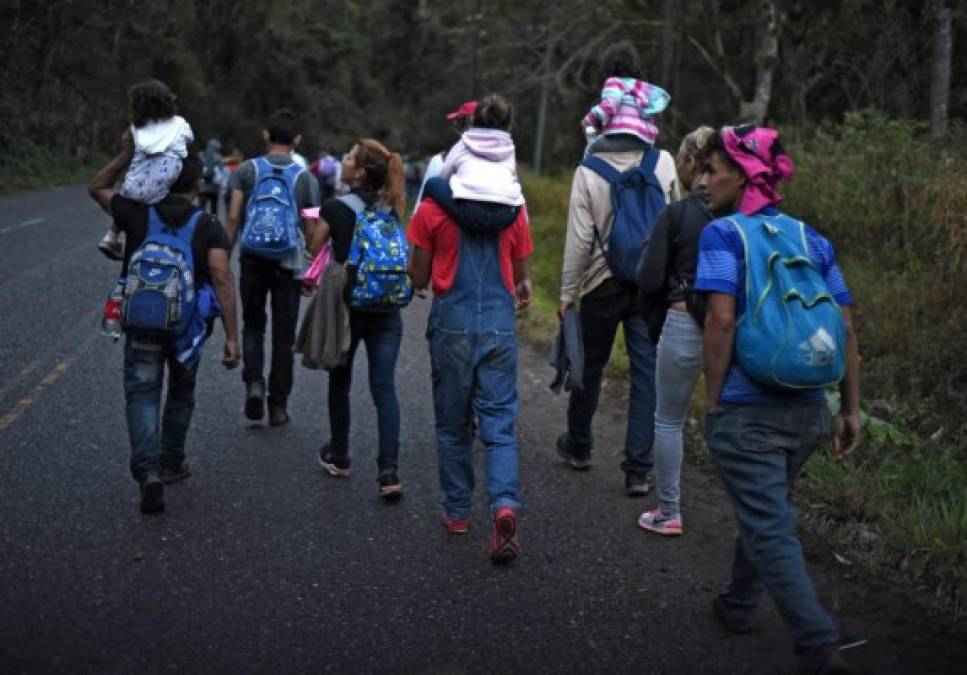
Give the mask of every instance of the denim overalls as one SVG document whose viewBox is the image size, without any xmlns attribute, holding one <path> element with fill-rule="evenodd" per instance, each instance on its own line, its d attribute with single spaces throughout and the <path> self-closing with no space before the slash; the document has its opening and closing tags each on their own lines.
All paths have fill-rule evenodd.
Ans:
<svg viewBox="0 0 967 675">
<path fill-rule="evenodd" d="M 500 267 L 498 234 L 481 234 L 461 230 L 457 268 L 453 285 L 445 295 L 434 300 L 428 321 L 427 334 L 430 350 L 440 478 L 444 509 L 449 517 L 465 517 L 469 514 L 474 486 L 472 418 L 476 412 L 480 438 L 487 448 L 487 479 L 492 512 L 506 505 L 518 510 L 518 448 L 514 425 L 519 409 L 517 386 L 517 349 L 514 299 L 503 283 Z"/>
</svg>

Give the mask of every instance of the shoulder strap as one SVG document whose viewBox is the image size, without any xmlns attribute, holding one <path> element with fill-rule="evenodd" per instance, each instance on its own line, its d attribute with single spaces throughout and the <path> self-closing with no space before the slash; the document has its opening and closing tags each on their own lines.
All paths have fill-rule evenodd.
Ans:
<svg viewBox="0 0 967 675">
<path fill-rule="evenodd" d="M 336 199 L 351 209 L 357 217 L 366 209 L 365 202 L 357 195 L 351 193 L 337 197 Z"/>
<path fill-rule="evenodd" d="M 643 172 L 649 175 L 654 175 L 660 156 L 660 151 L 653 147 L 646 151 L 643 155 L 639 166 Z"/>
<path fill-rule="evenodd" d="M 613 184 L 619 180 L 621 176 L 620 172 L 603 159 L 596 156 L 592 155 L 583 159 L 580 165 L 590 169 L 599 175 L 611 184 Z"/>
<path fill-rule="evenodd" d="M 165 229 L 165 224 L 154 206 L 149 204 L 147 207 L 147 235 L 156 235 L 161 233 Z"/>
</svg>

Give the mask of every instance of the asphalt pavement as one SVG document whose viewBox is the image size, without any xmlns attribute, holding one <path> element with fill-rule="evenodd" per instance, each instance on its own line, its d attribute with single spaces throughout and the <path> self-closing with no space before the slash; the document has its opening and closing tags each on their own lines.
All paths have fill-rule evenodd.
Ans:
<svg viewBox="0 0 967 675">
<path fill-rule="evenodd" d="M 94 249 L 108 221 L 80 186 L 0 196 L 0 672 L 140 673 L 173 672 L 251 673 L 356 672 L 469 673 L 776 673 L 795 669 L 790 640 L 771 602 L 764 603 L 757 634 L 733 637 L 715 625 L 710 600 L 728 573 L 735 521 L 711 468 L 686 464 L 683 487 L 685 536 L 677 540 L 648 535 L 636 527 L 636 516 L 655 500 L 625 498 L 619 465 L 625 418 L 619 383 L 608 383 L 596 425 L 595 467 L 587 473 L 572 472 L 556 457 L 552 445 L 563 424 L 566 401 L 547 390 L 552 374 L 541 355 L 524 348 L 521 357 L 522 557 L 507 567 L 494 567 L 485 555 L 489 530 L 481 449 L 478 453 L 478 492 L 469 536 L 449 537 L 441 527 L 428 358 L 423 332 L 428 301 L 418 300 L 404 312 L 405 336 L 397 377 L 402 413 L 401 477 L 405 494 L 398 504 L 385 504 L 376 498 L 376 424 L 366 384 L 364 351 L 358 355 L 354 380 L 351 478 L 334 480 L 317 465 L 315 451 L 328 437 L 325 374 L 297 367 L 288 427 L 274 429 L 244 420 L 241 373 L 220 368 L 221 329 L 217 330 L 203 357 L 187 451 L 194 475 L 166 491 L 167 514 L 140 515 L 136 484 L 130 479 L 123 407 L 121 346 L 97 333 L 100 310 L 118 269 Z M 810 555 L 821 596 L 847 632 L 872 639 L 859 660 L 866 672 L 960 672 L 965 653 L 963 631 L 906 606 L 903 591 L 869 578 L 847 577 L 821 553 Z"/>
</svg>

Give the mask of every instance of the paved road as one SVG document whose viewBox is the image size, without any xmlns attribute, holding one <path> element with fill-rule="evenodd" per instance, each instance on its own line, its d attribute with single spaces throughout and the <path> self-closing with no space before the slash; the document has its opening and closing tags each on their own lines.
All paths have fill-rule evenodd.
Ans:
<svg viewBox="0 0 967 675">
<path fill-rule="evenodd" d="M 168 514 L 143 518 L 130 476 L 121 387 L 121 349 L 96 333 L 99 307 L 117 269 L 93 249 L 106 221 L 79 186 L 0 197 L 0 672 L 278 672 L 561 673 L 787 672 L 794 668 L 789 641 L 772 605 L 763 608 L 761 632 L 745 638 L 728 637 L 709 617 L 709 601 L 728 566 L 734 524 L 723 495 L 708 468 L 686 466 L 686 537 L 671 542 L 638 531 L 635 516 L 650 500 L 631 501 L 622 495 L 617 450 L 624 423 L 620 405 L 607 395 L 597 431 L 601 447 L 594 470 L 576 475 L 556 460 L 551 445 L 562 421 L 564 403 L 545 389 L 549 369 L 532 353 L 522 354 L 522 558 L 508 568 L 493 568 L 484 555 L 488 530 L 482 494 L 467 538 L 447 538 L 439 524 L 428 363 L 422 333 L 426 304 L 419 302 L 405 312 L 406 332 L 398 379 L 403 412 L 402 503 L 387 506 L 375 498 L 375 414 L 364 385 L 354 390 L 354 476 L 341 481 L 330 478 L 315 463 L 314 451 L 326 438 L 325 375 L 298 369 L 289 427 L 272 430 L 243 420 L 241 378 L 218 367 L 218 347 L 204 355 L 188 451 L 195 475 L 167 491 Z M 966 657 L 963 637 L 904 606 L 904 595 L 872 580 L 851 580 L 824 566 L 825 554 L 814 565 L 822 596 L 850 632 L 873 638 L 862 659 L 870 672 L 955 672 Z M 365 383 L 365 359 L 358 360 L 356 382 Z"/>
</svg>

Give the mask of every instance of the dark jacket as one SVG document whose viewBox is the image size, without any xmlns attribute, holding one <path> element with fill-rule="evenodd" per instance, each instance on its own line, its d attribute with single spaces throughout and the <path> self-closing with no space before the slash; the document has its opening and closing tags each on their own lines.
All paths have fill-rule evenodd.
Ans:
<svg viewBox="0 0 967 675">
<path fill-rule="evenodd" d="M 652 233 L 639 261 L 636 273 L 640 301 L 645 305 L 666 307 L 673 302 L 685 301 L 692 315 L 701 326 L 704 320 L 704 300 L 691 290 L 696 274 L 700 236 L 704 228 L 713 218 L 712 213 L 708 210 L 703 193 L 694 189 L 687 198 L 669 205 L 657 217 Z M 664 319 L 664 312 L 651 312 L 655 319 L 649 321 L 649 332 L 656 342 Z"/>
<path fill-rule="evenodd" d="M 549 363 L 556 371 L 555 379 L 550 385 L 551 390 L 556 394 L 560 393 L 562 385 L 565 391 L 583 390 L 584 352 L 578 311 L 573 307 L 569 307 L 564 313 L 558 335 L 553 343 L 549 357 Z"/>
</svg>

